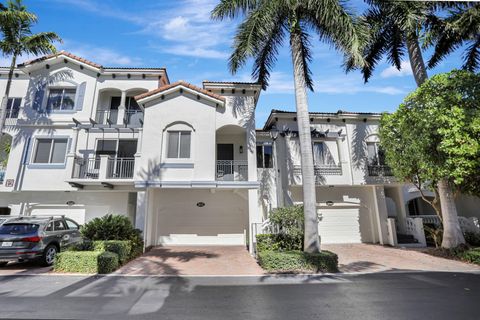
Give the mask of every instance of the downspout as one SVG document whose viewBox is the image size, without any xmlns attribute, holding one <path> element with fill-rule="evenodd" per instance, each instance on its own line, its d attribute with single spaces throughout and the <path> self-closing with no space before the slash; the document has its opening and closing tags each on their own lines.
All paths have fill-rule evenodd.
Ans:
<svg viewBox="0 0 480 320">
<path fill-rule="evenodd" d="M 352 158 L 351 149 L 351 145 L 349 135 L 348 126 L 345 119 L 345 126 L 347 143 L 348 155 L 348 159 L 350 170 L 351 185 L 353 186 L 354 184 L 353 171 Z"/>
</svg>

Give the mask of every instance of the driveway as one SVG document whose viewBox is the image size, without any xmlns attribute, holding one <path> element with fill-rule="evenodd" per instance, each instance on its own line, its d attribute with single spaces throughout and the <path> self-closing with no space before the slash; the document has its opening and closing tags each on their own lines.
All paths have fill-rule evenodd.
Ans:
<svg viewBox="0 0 480 320">
<path fill-rule="evenodd" d="M 370 244 L 326 244 L 321 247 L 337 254 L 339 258 L 339 268 L 341 272 L 353 273 L 358 272 L 406 271 L 444 271 L 469 272 L 473 271 L 480 272 L 480 266 L 475 265 L 462 262 L 435 257 L 422 252 L 418 249 L 407 249 L 387 247 Z"/>
<path fill-rule="evenodd" d="M 262 275 L 263 271 L 253 258 L 243 246 L 167 246 L 165 247 L 156 247 L 151 250 L 140 257 L 130 262 L 115 272 L 117 274 L 140 275 L 247 275 Z"/>
</svg>

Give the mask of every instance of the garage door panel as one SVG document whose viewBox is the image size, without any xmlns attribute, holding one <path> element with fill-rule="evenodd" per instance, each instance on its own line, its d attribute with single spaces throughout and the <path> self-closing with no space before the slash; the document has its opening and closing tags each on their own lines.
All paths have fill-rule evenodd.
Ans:
<svg viewBox="0 0 480 320">
<path fill-rule="evenodd" d="M 331 243 L 361 243 L 361 239 L 359 219 L 359 208 L 353 209 L 322 209 L 318 210 L 322 217 L 318 227 L 321 238 L 321 242 L 326 244 Z"/>
</svg>

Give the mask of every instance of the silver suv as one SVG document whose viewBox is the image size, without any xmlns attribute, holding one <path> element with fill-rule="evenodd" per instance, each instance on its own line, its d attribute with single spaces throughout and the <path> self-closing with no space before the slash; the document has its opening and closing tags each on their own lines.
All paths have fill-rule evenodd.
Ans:
<svg viewBox="0 0 480 320">
<path fill-rule="evenodd" d="M 72 245 L 83 242 L 79 229 L 79 225 L 74 221 L 63 216 L 18 216 L 20 217 L 10 218 L 0 223 L 0 267 L 5 265 L 10 261 L 22 261 L 39 259 L 46 266 L 52 265 L 57 253 Z"/>
</svg>

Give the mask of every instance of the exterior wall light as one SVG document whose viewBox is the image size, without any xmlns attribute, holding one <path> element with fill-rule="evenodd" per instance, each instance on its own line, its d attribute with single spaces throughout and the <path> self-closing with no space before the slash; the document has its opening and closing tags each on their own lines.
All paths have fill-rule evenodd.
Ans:
<svg viewBox="0 0 480 320">
<path fill-rule="evenodd" d="M 279 131 L 275 125 L 273 125 L 269 132 L 271 139 L 275 141 L 278 137 Z"/>
<path fill-rule="evenodd" d="M 205 203 L 203 202 L 198 202 L 196 205 L 197 207 L 201 207 L 200 208 L 205 206 Z"/>
<path fill-rule="evenodd" d="M 70 200 L 71 201 L 67 201 L 66 203 L 68 206 L 72 206 L 75 205 L 75 202 Z"/>
<path fill-rule="evenodd" d="M 326 201 L 326 205 L 329 206 L 333 206 L 334 202 L 329 200 L 330 201 Z"/>
<path fill-rule="evenodd" d="M 243 154 L 243 150 L 244 152 L 243 147 L 241 144 L 239 147 L 239 153 L 242 154 Z"/>
</svg>

